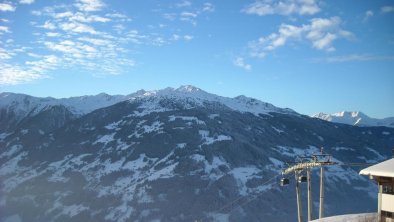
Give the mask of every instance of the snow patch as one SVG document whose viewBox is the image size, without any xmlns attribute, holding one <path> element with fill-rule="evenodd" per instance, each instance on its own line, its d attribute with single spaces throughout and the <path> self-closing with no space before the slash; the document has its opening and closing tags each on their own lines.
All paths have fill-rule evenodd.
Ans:
<svg viewBox="0 0 394 222">
<path fill-rule="evenodd" d="M 214 119 L 220 116 L 219 114 L 211 114 L 207 116 L 209 117 L 208 118 L 213 120 Z"/>
<path fill-rule="evenodd" d="M 1 133 L 0 136 L 0 141 L 4 140 L 7 136 L 11 135 L 13 133 Z"/>
<path fill-rule="evenodd" d="M 284 166 L 284 162 L 272 157 L 269 157 L 269 159 L 273 164 L 275 167 L 280 168 Z"/>
<path fill-rule="evenodd" d="M 114 140 L 114 137 L 115 133 L 112 133 L 112 134 L 100 136 L 98 138 L 94 143 L 93 141 L 93 145 L 96 145 L 98 143 L 104 143 L 105 145 L 110 142 Z"/>
<path fill-rule="evenodd" d="M 0 155 L 0 158 L 7 157 L 9 157 L 15 154 L 21 150 L 23 148 L 22 145 L 14 145 L 10 147 L 8 151 L 4 152 Z"/>
<path fill-rule="evenodd" d="M 367 147 L 366 149 L 371 152 L 377 157 L 377 161 L 381 161 L 386 159 L 386 157 L 382 155 L 378 152 L 375 150 L 371 148 Z"/>
<path fill-rule="evenodd" d="M 182 149 L 186 147 L 187 143 L 178 143 L 176 147 Z"/>
<path fill-rule="evenodd" d="M 246 186 L 247 181 L 253 178 L 261 178 L 261 176 L 258 176 L 256 175 L 262 171 L 260 170 L 254 166 L 248 166 L 246 167 L 240 167 L 232 169 L 230 173 L 231 173 L 236 180 L 238 185 L 240 189 L 240 194 L 244 196 L 247 195 L 247 190 L 248 190 Z"/>
<path fill-rule="evenodd" d="M 220 135 L 212 137 L 209 137 L 209 131 L 205 130 L 199 130 L 199 133 L 203 142 L 200 146 L 201 147 L 203 145 L 209 145 L 214 143 L 217 142 L 229 140 L 233 140 L 232 139 L 230 136 L 224 135 Z"/>
<path fill-rule="evenodd" d="M 175 176 L 175 174 L 173 172 L 176 167 L 178 164 L 179 163 L 174 163 L 174 164 L 167 166 L 163 168 L 152 173 L 147 179 L 150 181 L 156 180 L 160 178 L 170 178 Z"/>
<path fill-rule="evenodd" d="M 333 147 L 330 149 L 337 151 L 353 151 L 354 153 L 355 149 L 354 148 L 342 147 Z"/>
<path fill-rule="evenodd" d="M 130 138 L 134 136 L 136 138 L 141 138 L 143 134 L 152 133 L 152 132 L 163 133 L 163 127 L 164 123 L 157 121 L 154 122 L 150 125 L 146 125 L 140 126 L 147 121 L 144 120 L 137 124 L 136 131 L 132 134 L 128 136 Z"/>
<path fill-rule="evenodd" d="M 281 133 L 285 132 L 284 131 L 277 128 L 273 126 L 270 127 L 280 134 Z"/>
<path fill-rule="evenodd" d="M 184 121 L 194 122 L 200 125 L 205 125 L 205 122 L 201 120 L 200 121 L 197 117 L 191 116 L 176 116 L 173 115 L 169 116 L 169 122 L 175 121 L 176 119 L 180 119 Z"/>
<path fill-rule="evenodd" d="M 118 127 L 121 121 L 117 121 L 119 122 L 114 122 L 103 127 L 109 130 L 115 130 L 117 131 L 121 129 Z"/>
</svg>

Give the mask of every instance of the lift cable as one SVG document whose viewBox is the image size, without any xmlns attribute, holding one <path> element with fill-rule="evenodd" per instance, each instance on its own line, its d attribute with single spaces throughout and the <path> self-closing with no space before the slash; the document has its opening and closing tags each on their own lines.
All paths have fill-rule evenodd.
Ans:
<svg viewBox="0 0 394 222">
<path fill-rule="evenodd" d="M 236 209 L 245 205 L 256 199 L 258 197 L 262 195 L 266 190 L 263 190 L 265 191 L 259 193 L 257 190 L 256 192 L 249 194 L 246 195 L 248 196 L 241 196 L 230 202 L 224 205 L 217 210 L 213 211 L 214 212 L 229 214 L 230 213 Z M 260 185 L 261 186 L 267 185 L 269 183 L 280 176 L 281 176 L 281 173 L 270 178 Z M 203 219 L 208 219 L 208 216 L 204 216 L 204 217 L 196 221 L 203 221 Z M 215 216 L 212 217 L 217 219 L 224 215 L 217 215 Z M 249 197 L 252 196 L 252 198 L 248 199 L 247 198 Z M 241 201 L 244 199 L 246 199 L 246 201 Z M 239 202 L 239 204 L 236 203 Z"/>
</svg>

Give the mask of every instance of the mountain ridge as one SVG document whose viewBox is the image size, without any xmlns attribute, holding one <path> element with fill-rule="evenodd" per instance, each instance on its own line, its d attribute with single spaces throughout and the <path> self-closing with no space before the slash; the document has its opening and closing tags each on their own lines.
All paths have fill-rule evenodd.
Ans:
<svg viewBox="0 0 394 222">
<path fill-rule="evenodd" d="M 69 109 L 69 111 L 78 116 L 84 115 L 97 109 L 107 107 L 123 101 L 132 100 L 145 100 L 151 98 L 162 98 L 182 100 L 194 100 L 196 105 L 203 105 L 203 101 L 215 102 L 223 104 L 235 110 L 242 112 L 250 112 L 256 115 L 261 114 L 266 114 L 270 112 L 280 112 L 297 114 L 296 112 L 287 108 L 279 108 L 256 99 L 243 96 L 239 96 L 232 98 L 224 97 L 209 93 L 191 85 L 185 85 L 175 89 L 170 87 L 160 90 L 147 91 L 142 89 L 127 95 L 111 95 L 104 93 L 100 93 L 96 95 L 88 95 L 58 99 L 51 97 L 36 97 L 25 94 L 5 92 L 0 93 L 0 109 L 7 110 L 13 109 L 16 114 L 16 121 L 19 121 L 28 115 L 33 115 L 52 106 L 62 105 Z"/>
<path fill-rule="evenodd" d="M 340 111 L 342 112 L 332 113 L 334 114 L 318 113 L 310 116 L 313 118 L 318 118 L 326 121 L 357 126 L 363 127 L 368 126 L 374 126 L 376 127 L 381 126 L 390 127 L 394 127 L 394 117 L 388 117 L 381 119 L 376 118 L 372 118 L 360 111 Z"/>
</svg>

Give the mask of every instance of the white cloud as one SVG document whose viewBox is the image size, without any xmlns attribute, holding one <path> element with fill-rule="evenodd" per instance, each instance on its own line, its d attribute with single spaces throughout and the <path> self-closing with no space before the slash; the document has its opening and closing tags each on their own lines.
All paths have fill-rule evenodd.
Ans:
<svg viewBox="0 0 394 222">
<path fill-rule="evenodd" d="M 110 45 L 111 43 L 111 41 L 103 39 L 92 38 L 86 37 L 82 37 L 78 38 L 78 40 L 87 42 L 97 46 L 101 46 Z"/>
<path fill-rule="evenodd" d="M 195 36 L 189 35 L 184 35 L 182 36 L 177 34 L 173 34 L 171 38 L 170 39 L 170 40 L 175 41 L 181 40 L 190 41 L 195 38 L 193 37 Z"/>
<path fill-rule="evenodd" d="M 291 0 L 277 1 L 266 0 L 262 1 L 257 1 L 247 6 L 241 11 L 247 14 L 253 14 L 261 16 L 271 15 L 275 14 L 284 15 L 288 16 L 293 14 L 304 15 L 313 15 L 317 13 L 321 10 L 318 5 L 316 0 Z"/>
<path fill-rule="evenodd" d="M 182 12 L 180 15 L 180 20 L 183 21 L 188 22 L 195 26 L 196 24 L 197 26 L 197 22 L 196 19 L 198 16 L 198 14 L 197 13 L 189 12 Z"/>
<path fill-rule="evenodd" d="M 394 12 L 394 6 L 385 6 L 381 8 L 381 12 L 383 13 L 387 13 Z"/>
<path fill-rule="evenodd" d="M 19 3 L 22 4 L 30 4 L 34 3 L 35 0 L 20 0 Z"/>
<path fill-rule="evenodd" d="M 42 74 L 32 72 L 32 70 L 27 70 L 20 67 L 16 65 L 4 64 L 0 63 L 0 84 L 3 85 L 14 85 L 32 81 L 36 79 L 45 78 L 46 76 Z"/>
<path fill-rule="evenodd" d="M 266 37 L 262 37 L 257 40 L 250 43 L 249 46 L 252 55 L 250 56 L 264 58 L 268 52 L 274 50 L 279 47 L 284 46 L 287 42 L 292 41 L 297 41 L 306 40 L 312 42 L 312 47 L 319 50 L 330 51 L 334 51 L 333 42 L 338 39 L 341 38 L 349 39 L 353 38 L 353 34 L 351 32 L 341 29 L 341 19 L 338 17 L 334 17 L 327 19 L 323 18 L 319 18 L 311 19 L 309 24 L 305 24 L 300 26 L 295 26 L 286 24 L 282 24 L 279 29 L 277 33 L 272 33 Z"/>
<path fill-rule="evenodd" d="M 184 39 L 187 41 L 189 41 L 193 39 L 194 37 L 190 35 L 184 35 Z"/>
<path fill-rule="evenodd" d="M 363 22 L 365 22 L 371 17 L 375 14 L 374 13 L 372 10 L 367 10 L 365 13 L 364 17 Z"/>
<path fill-rule="evenodd" d="M 12 46 L 5 40 L 0 42 L 0 84 L 18 84 L 41 78 L 47 77 L 51 70 L 65 69 L 69 70 L 79 66 L 78 71 L 93 71 L 99 75 L 113 75 L 123 73 L 136 64 L 133 60 L 127 58 L 134 44 L 162 45 L 167 43 L 166 38 L 159 34 L 142 35 L 136 30 L 129 31 L 124 24 L 133 20 L 127 16 L 114 10 L 101 12 L 96 12 L 105 9 L 105 4 L 100 0 L 72 0 L 76 3 L 49 6 L 30 12 L 34 15 L 40 16 L 39 20 L 29 22 L 36 29 L 32 31 L 33 43 L 31 48 L 21 47 L 9 50 Z M 16 8 L 10 3 L 1 3 L 1 11 L 12 11 Z M 0 35 L 11 31 L 4 23 L 0 27 Z M 10 64 L 20 54 L 28 55 L 20 59 L 18 64 Z M 29 0 L 15 0 L 19 3 Z M 9 21 L 0 18 L 1 22 Z M 9 64 L 3 64 L 6 60 Z M 44 55 L 49 53 L 55 55 Z M 36 51 L 37 47 L 41 50 Z"/>
<path fill-rule="evenodd" d="M 56 29 L 55 23 L 54 25 L 53 23 L 49 21 L 45 21 L 44 25 L 40 26 L 37 26 L 45 29 L 53 30 Z"/>
<path fill-rule="evenodd" d="M 46 36 L 51 37 L 59 37 L 60 35 L 60 33 L 52 32 L 48 32 L 47 31 Z"/>
<path fill-rule="evenodd" d="M 163 18 L 171 21 L 174 21 L 176 18 L 177 17 L 175 13 L 164 13 L 163 16 Z"/>
<path fill-rule="evenodd" d="M 196 18 L 197 16 L 197 14 L 196 13 L 188 12 L 182 12 L 181 15 L 183 17 L 189 17 Z"/>
<path fill-rule="evenodd" d="M 188 7 L 192 5 L 192 3 L 190 2 L 191 1 L 185 0 L 181 2 L 176 4 L 175 6 L 179 8 L 184 7 Z"/>
<path fill-rule="evenodd" d="M 237 57 L 233 62 L 234 65 L 238 67 L 242 68 L 247 71 L 250 71 L 252 69 L 251 65 L 246 63 L 244 60 L 245 59 L 241 57 Z"/>
<path fill-rule="evenodd" d="M 77 4 L 76 2 L 75 5 L 80 11 L 92 12 L 93 11 L 99 11 L 106 5 L 100 0 L 77 0 Z"/>
<path fill-rule="evenodd" d="M 56 13 L 52 13 L 51 16 L 55 18 L 65 18 L 70 17 L 74 15 L 75 14 L 70 11 L 65 11 L 67 12 Z"/>
<path fill-rule="evenodd" d="M 40 60 L 32 61 L 28 61 L 25 63 L 29 68 L 29 70 L 33 71 L 36 73 L 43 73 L 49 70 L 54 69 L 60 64 L 61 59 L 54 55 L 45 55 L 47 56 L 43 56 Z"/>
<path fill-rule="evenodd" d="M 76 22 L 72 22 L 70 23 L 64 23 L 60 24 L 60 28 L 64 31 L 68 32 L 81 33 L 99 34 L 93 27 L 80 23 Z"/>
<path fill-rule="evenodd" d="M 71 22 L 72 21 L 76 21 L 89 23 L 92 22 L 107 22 L 111 21 L 111 19 L 95 15 L 88 16 L 84 16 L 79 13 L 72 17 L 70 17 Z"/>
<path fill-rule="evenodd" d="M 211 3 L 204 3 L 203 6 L 202 11 L 205 12 L 214 12 L 215 10 L 215 8 L 213 4 Z"/>
<path fill-rule="evenodd" d="M 108 22 L 112 20 L 109 18 L 104 17 L 96 15 L 89 15 L 80 12 L 74 13 L 70 11 L 65 11 L 67 12 L 55 13 L 50 13 L 50 16 L 57 19 L 61 19 L 65 18 L 69 21 L 73 21 L 86 23 L 95 22 Z"/>
<path fill-rule="evenodd" d="M 361 61 L 365 61 L 384 60 L 394 60 L 394 56 L 378 56 L 374 55 L 358 54 L 352 54 L 350 55 L 336 56 L 328 57 L 324 58 L 312 59 L 313 62 L 318 62 L 337 63 L 342 62 Z"/>
<path fill-rule="evenodd" d="M 182 37 L 180 35 L 174 34 L 173 34 L 171 39 L 174 41 L 176 41 L 180 39 Z"/>
<path fill-rule="evenodd" d="M 64 53 L 65 56 L 70 57 L 75 57 L 80 58 L 81 56 L 94 57 L 99 57 L 100 55 L 101 54 L 96 54 L 97 50 L 97 49 L 89 45 L 81 43 L 82 42 L 76 42 L 69 40 L 65 40 L 58 43 L 50 42 L 46 42 L 44 43 L 48 49 Z"/>
<path fill-rule="evenodd" d="M 1 32 L 6 33 L 10 33 L 9 28 L 9 27 L 4 26 L 0 26 L 0 35 L 3 33 Z"/>
<path fill-rule="evenodd" d="M 10 11 L 12 12 L 16 10 L 16 7 L 10 4 L 6 3 L 0 3 L 0 11 L 5 11 L 3 12 Z"/>
<path fill-rule="evenodd" d="M 15 54 L 5 49 L 0 47 L 0 59 L 4 60 L 9 59 L 11 59 L 13 56 Z"/>
</svg>

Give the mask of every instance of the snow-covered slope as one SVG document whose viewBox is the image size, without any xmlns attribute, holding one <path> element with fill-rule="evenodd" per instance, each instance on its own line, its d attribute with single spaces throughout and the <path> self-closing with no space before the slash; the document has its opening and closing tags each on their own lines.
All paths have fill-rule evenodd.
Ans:
<svg viewBox="0 0 394 222">
<path fill-rule="evenodd" d="M 379 126 L 394 127 L 394 117 L 390 117 L 382 119 L 380 119 L 372 118 L 368 116 L 361 112 L 350 112 L 342 111 L 344 112 L 339 112 L 332 114 L 319 113 L 311 116 L 314 118 L 317 118 L 328 121 L 332 122 L 345 124 L 357 126 Z"/>
</svg>

